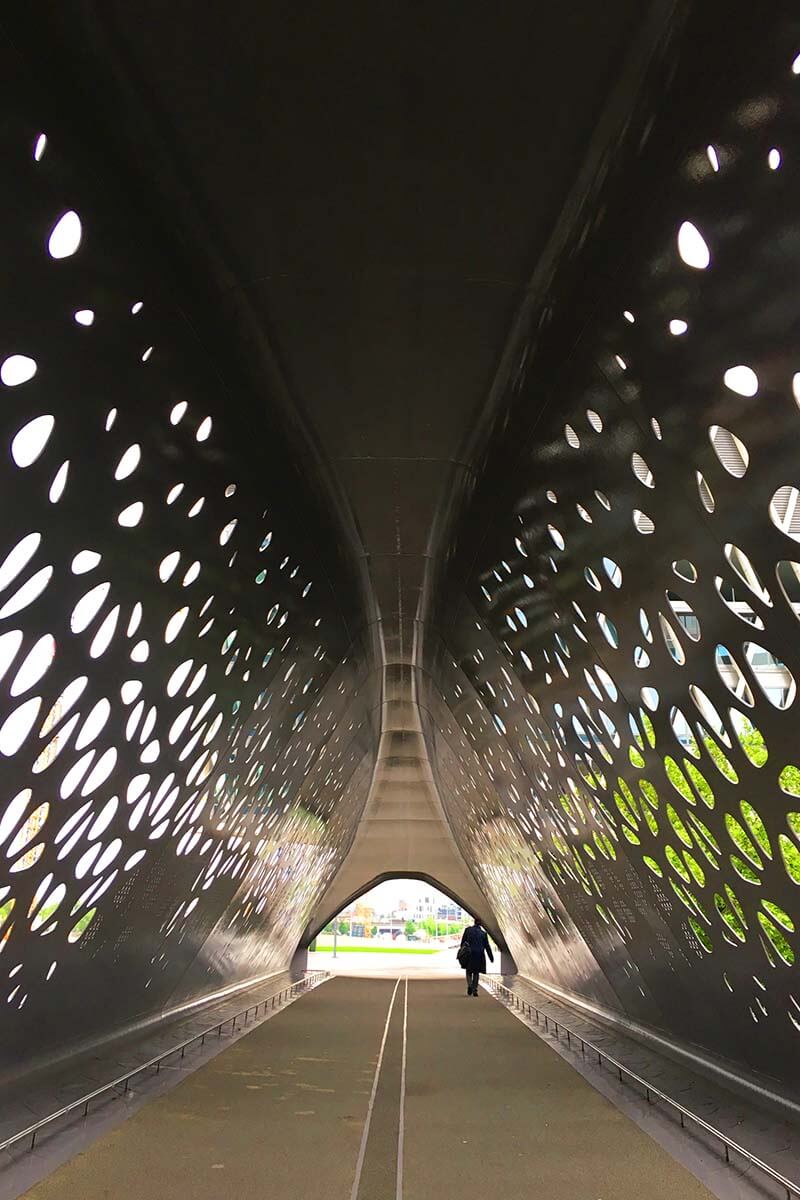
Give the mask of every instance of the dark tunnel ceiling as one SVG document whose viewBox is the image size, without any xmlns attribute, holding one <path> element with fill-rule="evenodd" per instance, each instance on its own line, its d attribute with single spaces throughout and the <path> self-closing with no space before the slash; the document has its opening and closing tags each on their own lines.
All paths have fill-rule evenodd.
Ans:
<svg viewBox="0 0 800 1200">
<path fill-rule="evenodd" d="M 356 517 L 391 657 L 407 658 L 410 626 L 420 593 L 432 516 L 454 478 L 466 436 L 487 396 L 522 293 L 583 161 L 600 111 L 645 13 L 631 0 L 596 6 L 504 6 L 491 12 L 449 4 L 410 11 L 389 6 L 328 6 L 257 6 L 240 2 L 226 5 L 109 4 L 76 22 L 74 4 L 62 11 L 63 33 L 110 67 L 119 86 L 105 96 L 104 118 L 161 192 L 169 223 L 200 259 L 213 252 L 219 290 L 239 289 L 278 358 L 293 403 L 305 412 Z"/>
</svg>

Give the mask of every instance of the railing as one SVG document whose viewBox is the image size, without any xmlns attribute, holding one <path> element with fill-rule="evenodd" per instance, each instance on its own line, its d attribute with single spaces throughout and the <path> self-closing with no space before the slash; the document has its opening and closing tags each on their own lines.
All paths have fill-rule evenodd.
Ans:
<svg viewBox="0 0 800 1200">
<path fill-rule="evenodd" d="M 123 1088 L 123 1094 L 128 1092 L 131 1080 L 143 1072 L 153 1068 L 159 1074 L 161 1066 L 166 1060 L 179 1052 L 182 1060 L 188 1048 L 198 1042 L 203 1046 L 207 1038 L 215 1034 L 220 1037 L 225 1026 L 231 1024 L 230 1033 L 236 1032 L 239 1020 L 246 1025 L 251 1015 L 255 1018 L 261 1008 L 262 1014 L 269 1008 L 274 1008 L 314 986 L 330 974 L 325 971 L 318 971 L 309 974 L 294 983 L 214 1025 L 133 1068 L 125 1074 L 85 1095 L 8 1138 L 0 1143 L 0 1152 L 4 1152 L 19 1143 L 29 1139 L 28 1151 L 34 1148 L 37 1135 L 41 1130 L 69 1114 L 82 1108 L 84 1117 L 88 1116 L 90 1104 L 105 1094 Z"/>
<path fill-rule="evenodd" d="M 653 1085 L 610 1055 L 536 1006 L 490 976 L 486 976 L 483 983 L 497 996 L 507 998 L 508 1005 L 534 1017 L 538 1026 L 543 1018 L 545 1031 L 553 1029 L 557 1040 L 561 1041 L 561 1030 L 566 1034 L 567 1043 L 571 1048 L 573 1039 L 580 1044 L 581 1052 L 584 1057 L 588 1050 L 597 1055 L 597 1064 L 602 1067 L 606 1062 L 616 1070 L 620 1082 L 637 1082 L 644 1090 L 647 1102 L 652 1103 L 653 1097 L 657 1097 L 679 1113 L 681 1127 L 685 1129 L 685 1122 L 689 1120 L 723 1144 L 726 1164 L 731 1162 L 730 1155 L 732 1151 L 765 1174 L 785 1189 L 787 1200 L 800 1200 L 800 1185 L 788 1179 L 779 1172 L 693 1112 Z"/>
</svg>

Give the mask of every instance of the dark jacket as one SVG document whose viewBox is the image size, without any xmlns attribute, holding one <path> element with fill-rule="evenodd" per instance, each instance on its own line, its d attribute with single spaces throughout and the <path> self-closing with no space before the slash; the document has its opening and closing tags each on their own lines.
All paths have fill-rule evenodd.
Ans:
<svg viewBox="0 0 800 1200">
<path fill-rule="evenodd" d="M 486 963 L 486 954 L 491 962 L 493 962 L 493 956 L 486 931 L 481 926 L 473 925 L 465 929 L 462 938 L 462 945 L 468 945 L 471 953 L 469 962 L 465 969 L 474 972 L 485 973 L 487 968 Z"/>
</svg>

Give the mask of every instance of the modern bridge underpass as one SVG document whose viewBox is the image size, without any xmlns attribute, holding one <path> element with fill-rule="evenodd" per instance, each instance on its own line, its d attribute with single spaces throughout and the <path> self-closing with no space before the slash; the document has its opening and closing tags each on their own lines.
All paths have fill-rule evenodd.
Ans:
<svg viewBox="0 0 800 1200">
<path fill-rule="evenodd" d="M 319 987 L 215 1057 L 25 1193 L 28 1200 L 139 1200 L 144 1194 L 158 1200 L 219 1200 L 222 1196 L 251 1200 L 325 1196 L 329 1200 L 441 1200 L 491 1192 L 514 1200 L 532 1196 L 545 1200 L 599 1197 L 617 1200 L 711 1200 L 711 1192 L 547 1046 L 483 991 L 476 1001 L 450 980 L 429 980 L 414 975 L 376 980 L 338 978 Z"/>
<path fill-rule="evenodd" d="M 794 1177 L 800 1052 L 800 18 L 790 0 L 572 0 L 567 4 L 438 0 L 432 4 L 249 0 L 8 0 L 0 9 L 0 494 L 0 1141 L 200 1023 L 305 969 L 306 948 L 325 921 L 377 879 L 413 875 L 436 883 L 484 922 L 501 948 L 505 981 L 632 1055 L 638 1074 L 683 1097 L 773 1170 Z M 406 1177 L 421 1196 L 466 1171 L 460 1150 L 440 1169 L 426 1148 L 443 1135 L 433 1098 L 446 1097 L 456 1125 L 483 1122 L 497 1184 L 513 1194 L 536 1146 L 556 1195 L 606 1177 L 611 1192 L 667 1178 L 676 1169 L 592 1092 L 582 1064 L 572 1074 L 488 996 L 469 1001 L 416 971 L 409 985 Z M 112 1133 L 43 1189 L 91 1166 L 111 1192 L 109 1146 L 136 1160 L 138 1130 L 156 1132 L 147 1162 L 158 1172 L 207 1120 L 205 1079 L 231 1092 L 229 1139 L 313 1167 L 298 1141 L 315 1120 L 323 1140 L 343 1125 L 342 1187 L 365 1123 L 353 1072 L 373 1068 L 386 986 L 336 979 L 291 1004 L 190 1078 Z M 310 1059 L 297 1078 L 314 1089 L 328 1066 L 339 1082 L 319 1103 L 273 1111 L 279 1087 L 240 1084 L 224 1064 L 263 1054 L 265 1063 Z M 364 1187 L 385 1187 L 397 1107 L 398 1009 L 364 1160 Z M 596 1168 L 588 1112 L 631 1148 Z M 471 1087 L 457 1049 L 471 1033 L 481 1062 Z M 237 1107 L 246 1092 L 269 1112 L 261 1127 Z M 357 1056 L 325 1059 L 323 1028 Z"/>
</svg>

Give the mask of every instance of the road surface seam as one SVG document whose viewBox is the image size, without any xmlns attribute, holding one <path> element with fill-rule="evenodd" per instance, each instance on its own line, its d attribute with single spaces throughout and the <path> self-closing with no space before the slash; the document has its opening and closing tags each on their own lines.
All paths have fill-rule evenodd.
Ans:
<svg viewBox="0 0 800 1200">
<path fill-rule="evenodd" d="M 408 1002 L 408 979 L 406 975 L 405 982 L 403 1028 L 399 1112 L 397 1153 L 396 1200 L 403 1200 L 403 1160 L 405 1125 L 404 1114 L 406 1086 L 407 1036 Z"/>
<path fill-rule="evenodd" d="M 359 1152 L 357 1159 L 355 1175 L 351 1193 L 351 1200 L 357 1200 L 361 1177 L 374 1107 L 379 1081 L 381 1068 L 395 999 L 400 982 L 400 978 L 398 976 L 391 998 L 385 1024 L 375 1071 Z"/>
</svg>

